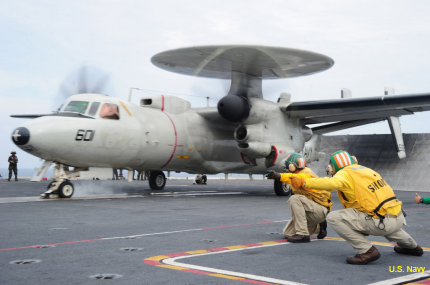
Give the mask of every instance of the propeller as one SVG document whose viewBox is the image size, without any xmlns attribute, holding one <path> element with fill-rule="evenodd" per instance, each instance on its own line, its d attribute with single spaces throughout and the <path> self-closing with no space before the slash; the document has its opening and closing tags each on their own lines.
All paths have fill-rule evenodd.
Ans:
<svg viewBox="0 0 430 285">
<path fill-rule="evenodd" d="M 70 96 L 78 94 L 88 93 L 105 94 L 105 95 L 114 94 L 114 89 L 110 79 L 110 76 L 105 72 L 98 68 L 93 66 L 86 65 L 78 68 L 67 75 L 61 84 L 54 100 L 52 108 L 56 111 L 60 109 L 62 105 Z"/>
<path fill-rule="evenodd" d="M 216 79 L 196 78 L 193 82 L 190 89 L 190 93 L 199 97 L 205 98 L 209 97 L 210 100 L 218 101 L 224 96 L 228 93 L 230 86 L 230 80 Z"/>
</svg>

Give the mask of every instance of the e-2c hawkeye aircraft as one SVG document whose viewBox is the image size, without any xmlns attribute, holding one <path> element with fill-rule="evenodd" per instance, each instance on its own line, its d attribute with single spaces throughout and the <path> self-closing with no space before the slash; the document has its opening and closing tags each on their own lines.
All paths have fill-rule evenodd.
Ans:
<svg viewBox="0 0 430 285">
<path fill-rule="evenodd" d="M 225 173 L 262 174 L 269 170 L 283 171 L 285 158 L 292 152 L 302 152 L 308 164 L 325 156 L 320 150 L 322 135 L 326 133 L 379 121 L 387 120 L 391 128 L 395 144 L 400 158 L 406 157 L 399 122 L 399 116 L 430 110 L 430 93 L 409 95 L 394 95 L 392 88 L 386 88 L 383 96 L 360 98 L 352 98 L 349 90 L 343 89 L 341 99 L 300 102 L 290 102 L 290 94 L 282 93 L 276 103 L 263 99 L 262 80 L 290 78 L 314 74 L 331 68 L 335 63 L 330 57 L 312 52 L 289 48 L 258 46 L 231 45 L 227 46 L 207 46 L 184 48 L 162 52 L 152 57 L 151 62 L 159 68 L 180 74 L 210 78 L 231 79 L 230 91 L 219 101 L 217 107 L 191 108 L 190 102 L 173 96 L 161 95 L 152 95 L 141 97 L 139 106 L 130 102 L 131 90 L 128 102 L 90 90 L 79 90 L 78 94 L 69 97 L 61 109 L 51 114 L 31 115 L 11 115 L 13 117 L 34 119 L 23 124 L 12 132 L 12 140 L 20 149 L 45 160 L 32 180 L 39 180 L 54 161 L 54 179 L 42 197 L 71 197 L 74 192 L 71 177 L 112 177 L 112 169 L 129 169 L 128 181 L 132 180 L 133 170 L 150 171 L 149 185 L 154 191 L 165 188 L 166 178 L 163 171 L 212 174 Z M 274 188 L 276 195 L 288 195 L 288 189 L 281 183 L 275 181 Z M 320 125 L 312 128 L 315 123 Z"/>
</svg>

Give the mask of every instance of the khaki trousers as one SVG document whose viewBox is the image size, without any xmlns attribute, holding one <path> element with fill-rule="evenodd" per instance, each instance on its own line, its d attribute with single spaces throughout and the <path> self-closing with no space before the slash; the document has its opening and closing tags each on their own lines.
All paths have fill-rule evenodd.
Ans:
<svg viewBox="0 0 430 285">
<path fill-rule="evenodd" d="M 327 216 L 327 221 L 334 231 L 351 245 L 358 254 L 366 253 L 372 246 L 369 240 L 364 235 L 384 236 L 388 240 L 392 242 L 396 242 L 400 247 L 409 249 L 416 248 L 417 244 L 410 235 L 405 232 L 402 228 L 403 224 L 405 224 L 405 218 L 401 212 L 398 217 L 386 217 L 383 221 L 386 228 L 383 229 L 378 228 L 380 220 L 378 219 L 368 218 L 367 214 L 352 208 L 346 208 L 348 209 L 330 212 Z M 381 228 L 384 226 L 380 225 Z"/>
<path fill-rule="evenodd" d="M 287 203 L 291 213 L 292 218 L 283 230 L 283 234 L 286 238 L 292 236 L 296 234 L 309 236 L 315 233 L 319 233 L 319 224 L 325 220 L 328 210 L 327 208 L 307 198 L 303 195 L 292 195 Z"/>
</svg>

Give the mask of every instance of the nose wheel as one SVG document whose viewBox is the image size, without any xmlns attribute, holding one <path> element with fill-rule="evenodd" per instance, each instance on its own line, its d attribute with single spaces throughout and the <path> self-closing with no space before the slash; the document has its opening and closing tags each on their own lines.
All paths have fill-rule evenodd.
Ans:
<svg viewBox="0 0 430 285">
<path fill-rule="evenodd" d="M 74 193 L 74 188 L 71 182 L 69 181 L 65 181 L 61 183 L 57 191 L 58 191 L 58 196 L 61 198 L 71 198 Z"/>
</svg>

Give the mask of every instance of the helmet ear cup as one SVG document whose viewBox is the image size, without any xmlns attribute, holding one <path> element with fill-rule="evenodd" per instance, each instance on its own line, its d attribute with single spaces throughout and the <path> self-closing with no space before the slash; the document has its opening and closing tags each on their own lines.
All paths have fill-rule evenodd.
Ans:
<svg viewBox="0 0 430 285">
<path fill-rule="evenodd" d="M 336 172 L 334 167 L 331 161 L 330 162 L 328 166 L 327 166 L 326 170 L 330 175 L 334 175 Z"/>
<path fill-rule="evenodd" d="M 290 163 L 288 167 L 288 170 L 292 173 L 293 173 L 297 170 L 296 166 L 292 163 Z"/>
</svg>

